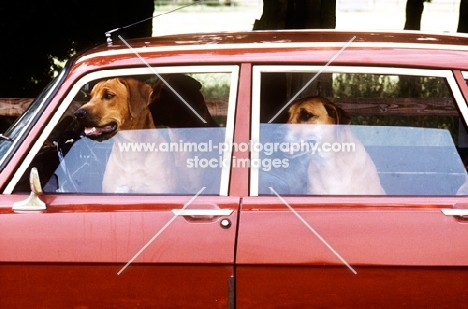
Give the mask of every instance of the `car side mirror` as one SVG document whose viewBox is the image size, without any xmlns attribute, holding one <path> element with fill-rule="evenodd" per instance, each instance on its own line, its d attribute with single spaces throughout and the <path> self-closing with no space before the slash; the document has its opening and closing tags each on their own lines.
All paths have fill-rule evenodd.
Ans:
<svg viewBox="0 0 468 309">
<path fill-rule="evenodd" d="M 33 167 L 30 172 L 29 180 L 31 192 L 29 196 L 26 200 L 15 202 L 12 207 L 14 211 L 30 211 L 45 210 L 47 205 L 38 197 L 43 194 L 42 186 L 40 180 L 39 174 L 37 168 Z"/>
</svg>

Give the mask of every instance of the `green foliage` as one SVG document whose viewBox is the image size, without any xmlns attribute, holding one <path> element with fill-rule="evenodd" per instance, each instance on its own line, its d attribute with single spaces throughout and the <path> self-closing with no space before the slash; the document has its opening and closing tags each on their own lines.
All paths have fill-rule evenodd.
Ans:
<svg viewBox="0 0 468 309">
<path fill-rule="evenodd" d="M 201 90 L 202 93 L 205 98 L 229 98 L 230 85 L 231 73 L 196 73 L 194 74 L 187 74 L 189 75 L 201 83 L 203 86 Z"/>
<path fill-rule="evenodd" d="M 349 97 L 358 98 L 360 97 L 365 98 L 438 98 L 451 97 L 451 94 L 444 79 L 436 77 L 418 76 L 406 76 L 402 75 L 398 76 L 390 75 L 368 74 L 335 74 L 333 82 L 334 97 L 343 98 Z"/>
<path fill-rule="evenodd" d="M 353 97 L 353 98 L 360 97 L 374 97 L 379 98 L 390 97 L 394 97 L 399 90 L 398 79 L 393 76 L 372 74 L 334 74 L 333 85 L 334 97 L 340 98 Z"/>
<path fill-rule="evenodd" d="M 445 79 L 436 77 L 414 76 L 399 76 L 368 74 L 335 74 L 333 82 L 333 87 L 334 95 L 339 98 L 376 98 L 377 103 L 379 98 L 451 98 L 452 96 L 446 83 Z M 404 126 L 448 129 L 456 142 L 458 136 L 459 116 L 447 116 L 439 115 L 435 112 L 430 115 L 413 116 L 399 115 L 386 115 L 385 113 L 365 116 L 358 115 L 352 116 L 352 123 L 356 125 L 383 126 Z"/>
</svg>

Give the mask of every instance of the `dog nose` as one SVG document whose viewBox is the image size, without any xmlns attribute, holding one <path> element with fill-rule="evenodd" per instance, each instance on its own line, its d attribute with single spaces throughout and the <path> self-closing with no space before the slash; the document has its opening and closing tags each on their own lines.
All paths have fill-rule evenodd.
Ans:
<svg viewBox="0 0 468 309">
<path fill-rule="evenodd" d="M 87 117 L 87 113 L 86 111 L 82 109 L 78 109 L 74 114 L 77 119 L 85 119 Z"/>
</svg>

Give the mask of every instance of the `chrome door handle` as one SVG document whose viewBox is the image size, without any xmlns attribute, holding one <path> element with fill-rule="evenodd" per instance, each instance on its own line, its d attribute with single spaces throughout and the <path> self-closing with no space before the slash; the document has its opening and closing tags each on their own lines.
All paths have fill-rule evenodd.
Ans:
<svg viewBox="0 0 468 309">
<path fill-rule="evenodd" d="M 444 215 L 449 216 L 468 216 L 468 209 L 455 209 L 449 208 L 451 209 L 441 209 Z"/>
<path fill-rule="evenodd" d="M 234 210 L 232 209 L 173 209 L 172 212 L 175 216 L 188 216 L 192 217 L 197 216 L 211 217 L 220 216 L 228 216 L 232 214 Z"/>
</svg>

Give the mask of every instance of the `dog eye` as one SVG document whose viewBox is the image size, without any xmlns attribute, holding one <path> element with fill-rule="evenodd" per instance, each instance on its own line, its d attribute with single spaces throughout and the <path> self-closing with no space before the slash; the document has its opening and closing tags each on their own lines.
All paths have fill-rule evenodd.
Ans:
<svg viewBox="0 0 468 309">
<path fill-rule="evenodd" d="M 302 109 L 300 110 L 299 119 L 302 121 L 306 121 L 313 117 L 314 115 L 315 114 L 311 113 L 304 109 Z"/>
<path fill-rule="evenodd" d="M 103 99 L 107 99 L 108 100 L 113 98 L 114 96 L 115 98 L 115 94 L 109 93 L 104 93 L 103 95 Z"/>
</svg>

